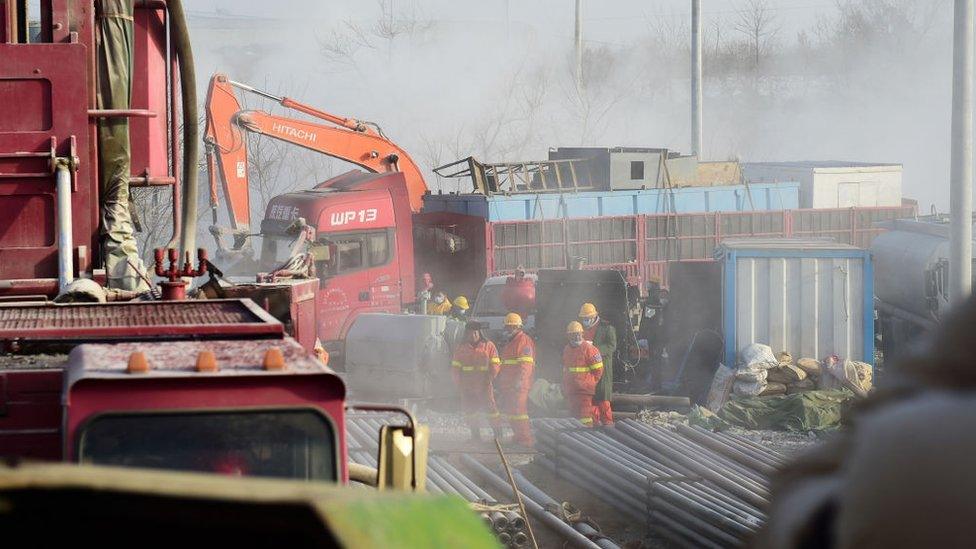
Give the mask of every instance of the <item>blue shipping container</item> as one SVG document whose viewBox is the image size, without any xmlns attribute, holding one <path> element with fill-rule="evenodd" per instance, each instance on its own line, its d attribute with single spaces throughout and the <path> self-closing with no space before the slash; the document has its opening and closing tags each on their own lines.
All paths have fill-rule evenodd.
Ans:
<svg viewBox="0 0 976 549">
<path fill-rule="evenodd" d="M 756 239 L 725 240 L 716 250 L 716 256 L 723 264 L 722 296 L 723 304 L 722 320 L 725 343 L 725 363 L 734 368 L 742 349 L 753 342 L 769 345 L 775 353 L 786 351 L 796 358 L 814 358 L 820 360 L 835 353 L 839 357 L 874 364 L 873 266 L 870 251 L 822 239 Z"/>
<path fill-rule="evenodd" d="M 529 194 L 484 196 L 479 194 L 432 194 L 424 197 L 424 213 L 447 212 L 482 217 L 489 221 L 517 221 L 674 213 L 755 211 L 794 209 L 799 208 L 799 183 L 771 183 L 744 185 L 663 189 L 602 191 L 594 192 Z"/>
</svg>

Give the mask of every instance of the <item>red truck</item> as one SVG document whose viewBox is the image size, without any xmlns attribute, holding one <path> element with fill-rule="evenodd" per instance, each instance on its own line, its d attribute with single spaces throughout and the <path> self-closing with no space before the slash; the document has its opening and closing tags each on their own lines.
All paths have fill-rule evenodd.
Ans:
<svg viewBox="0 0 976 549">
<path fill-rule="evenodd" d="M 677 262 L 712 261 L 713 250 L 725 238 L 759 237 L 774 238 L 807 237 L 826 237 L 865 248 L 884 230 L 877 226 L 877 222 L 913 217 L 917 212 L 917 205 L 907 200 L 901 207 L 875 207 L 663 214 L 644 214 L 612 217 L 518 221 L 487 221 L 482 217 L 445 212 L 427 213 L 414 216 L 414 230 L 420 234 L 443 233 L 455 235 L 466 244 L 463 249 L 451 250 L 418 242 L 414 244 L 417 263 L 454 294 L 473 295 L 487 277 L 512 274 L 521 266 L 527 271 L 571 268 L 571 257 L 588 258 L 585 269 L 611 269 L 621 271 L 629 283 L 646 295 L 648 281 L 656 281 L 667 287 L 670 264 Z"/>
</svg>

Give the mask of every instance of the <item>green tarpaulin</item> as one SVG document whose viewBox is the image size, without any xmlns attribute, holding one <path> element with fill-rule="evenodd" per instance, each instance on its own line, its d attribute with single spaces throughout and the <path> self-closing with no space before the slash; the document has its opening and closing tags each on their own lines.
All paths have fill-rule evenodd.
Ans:
<svg viewBox="0 0 976 549">
<path fill-rule="evenodd" d="M 739 397 L 729 401 L 715 414 L 704 413 L 708 410 L 693 411 L 689 418 L 690 423 L 716 430 L 720 430 L 730 425 L 746 429 L 754 429 L 796 431 L 812 431 L 836 428 L 840 426 L 844 409 L 853 396 L 852 392 L 846 390 L 811 391 L 785 395 L 760 397 Z"/>
</svg>

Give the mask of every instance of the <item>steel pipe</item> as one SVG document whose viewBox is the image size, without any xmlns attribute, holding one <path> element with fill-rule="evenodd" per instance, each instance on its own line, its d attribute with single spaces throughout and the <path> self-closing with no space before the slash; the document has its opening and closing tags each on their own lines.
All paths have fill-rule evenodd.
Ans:
<svg viewBox="0 0 976 549">
<path fill-rule="evenodd" d="M 768 491 L 768 482 L 767 477 L 708 449 L 699 444 L 695 443 L 665 429 L 648 427 L 638 423 L 637 427 L 650 435 L 665 442 L 668 447 L 679 447 L 686 453 L 693 455 L 697 458 L 706 460 L 721 468 L 733 473 L 756 484 L 764 490 Z"/>
<path fill-rule="evenodd" d="M 582 549 L 599 549 L 599 546 L 553 515 L 547 512 L 538 503 L 522 494 L 524 503 L 528 512 L 565 540 L 569 545 Z M 466 455 L 462 455 L 461 459 L 465 466 L 473 470 L 494 489 L 506 496 L 511 495 L 514 499 L 514 494 L 511 486 L 478 461 Z"/>
<path fill-rule="evenodd" d="M 642 500 L 646 498 L 646 490 L 649 485 L 649 476 L 634 469 L 621 458 L 613 453 L 610 449 L 567 437 L 566 444 L 576 452 L 585 456 L 593 463 L 603 465 L 606 470 L 615 476 L 623 478 L 628 487 L 628 491 L 634 495 L 636 499 Z M 735 522 L 728 519 L 714 509 L 709 508 L 678 492 L 673 486 L 661 485 L 661 497 L 671 504 L 683 506 L 706 516 L 711 520 L 717 521 L 730 528 L 736 528 Z"/>
<path fill-rule="evenodd" d="M 533 484 L 518 470 L 513 470 L 513 475 L 516 481 L 517 486 L 524 496 L 534 501 L 544 508 L 551 506 L 559 506 L 559 503 Z M 585 522 L 572 523 L 571 526 L 582 534 L 586 536 L 602 549 L 620 549 L 618 545 L 611 540 L 604 538 L 592 539 L 596 536 L 602 535 L 601 533 Z"/>
<path fill-rule="evenodd" d="M 697 431 L 690 435 L 685 427 L 678 433 L 629 421 L 617 422 L 617 429 L 586 429 L 573 420 L 542 420 L 535 421 L 538 445 L 546 457 L 537 457 L 535 463 L 593 493 L 620 511 L 639 520 L 647 517 L 641 509 L 646 508 L 664 535 L 679 546 L 735 546 L 754 533 L 764 519 L 760 506 L 765 504 L 768 493 L 768 472 L 776 470 L 775 457 L 740 444 Z M 706 482 L 660 482 L 652 485 L 651 480 L 683 476 L 702 477 Z M 529 499 L 539 496 L 530 490 L 523 490 Z M 601 468 L 606 473 L 598 476 L 592 471 Z M 581 456 L 588 466 L 580 465 Z"/>
<path fill-rule="evenodd" d="M 56 163 L 56 194 L 58 233 L 58 253 L 59 293 L 64 292 L 69 284 L 74 281 L 74 270 L 73 257 L 74 253 L 73 240 L 71 201 L 71 182 L 72 176 L 69 159 L 57 158 Z"/>
<path fill-rule="evenodd" d="M 754 449 L 748 446 L 740 444 L 730 439 L 719 436 L 720 433 L 708 431 L 697 426 L 695 427 L 703 432 L 707 436 L 723 444 L 741 452 L 762 463 L 771 467 L 777 471 L 782 468 L 784 464 L 778 462 L 766 455 L 755 451 Z"/>
<path fill-rule="evenodd" d="M 755 512 L 747 509 L 741 504 L 732 503 L 732 499 L 700 483 L 690 482 L 671 484 L 676 491 L 689 497 L 699 504 L 710 508 L 731 518 L 752 530 L 758 527 L 762 522 Z M 661 478 L 685 476 L 679 473 L 656 467 L 653 462 L 641 463 L 641 454 L 630 448 L 609 444 L 604 447 L 621 455 L 624 459 L 628 459 L 632 466 L 642 468 L 648 476 L 650 483 L 651 477 Z"/>
<path fill-rule="evenodd" d="M 661 437 L 659 433 L 641 429 L 632 429 L 630 425 L 620 424 L 619 428 L 651 447 L 650 441 L 664 448 L 679 448 L 682 452 L 673 452 L 672 457 L 687 468 L 699 475 L 712 481 L 758 507 L 764 506 L 768 501 L 768 489 L 758 483 L 752 478 L 740 474 L 734 470 L 728 470 L 710 456 L 680 442 Z"/>
<path fill-rule="evenodd" d="M 466 485 L 462 479 L 464 478 L 462 474 L 447 463 L 434 458 L 428 461 L 428 469 L 432 467 L 436 468 L 441 477 L 453 487 L 459 495 L 471 502 L 478 502 L 483 501 L 487 504 L 492 504 L 497 503 L 493 498 L 483 491 L 479 494 Z M 507 530 L 510 526 L 510 520 L 504 513 L 497 511 L 487 513 L 491 520 L 492 526 L 497 532 Z"/>
<path fill-rule="evenodd" d="M 740 464 L 766 475 L 772 475 L 776 473 L 776 468 L 764 463 L 750 455 L 689 426 L 679 424 L 677 427 L 678 432 L 692 440 L 715 451 Z"/>
<path fill-rule="evenodd" d="M 615 429 L 605 433 L 632 451 L 636 455 L 649 459 L 661 466 L 661 470 L 672 476 L 699 476 L 696 474 L 683 468 L 677 469 L 668 466 L 654 457 L 653 449 Z M 724 491 L 709 484 L 690 484 L 687 489 L 699 492 L 704 496 L 725 502 L 730 507 L 736 509 L 745 517 L 759 517 L 761 514 L 759 510 L 737 498 L 728 491 Z"/>
<path fill-rule="evenodd" d="M 593 473 L 574 464 L 569 464 L 557 467 L 556 464 L 544 458 L 537 458 L 534 462 L 562 477 L 563 472 L 571 473 L 564 478 L 585 489 L 589 490 L 600 499 L 636 521 L 645 521 L 648 517 L 642 512 L 646 507 L 645 503 L 620 492 L 619 488 L 607 484 L 603 479 L 596 477 Z M 678 543 L 684 547 L 719 547 L 719 545 L 709 541 L 664 515 L 658 510 L 659 519 L 673 530 L 682 530 L 688 532 L 688 538 L 692 539 L 694 543 L 689 543 L 685 538 L 678 538 L 667 532 L 660 532 L 667 538 Z"/>
<path fill-rule="evenodd" d="M 726 432 L 717 432 L 716 435 L 731 442 L 753 449 L 756 453 L 764 455 L 774 462 L 780 463 L 785 465 L 789 458 L 785 455 L 779 452 L 766 448 L 759 444 L 747 438 L 734 434 Z"/>
<path fill-rule="evenodd" d="M 609 445 L 600 446 L 596 444 L 588 444 L 593 452 L 603 452 L 608 459 L 643 474 L 645 479 L 642 485 L 645 495 L 656 489 L 659 497 L 662 501 L 700 517 L 707 518 L 710 524 L 716 524 L 736 534 L 747 535 L 755 530 L 756 524 L 747 525 L 732 511 L 721 507 L 714 502 L 691 493 L 682 485 L 668 482 L 654 484 L 655 477 L 659 478 L 663 475 L 658 475 L 635 462 L 629 461 L 618 453 L 617 449 Z"/>
</svg>

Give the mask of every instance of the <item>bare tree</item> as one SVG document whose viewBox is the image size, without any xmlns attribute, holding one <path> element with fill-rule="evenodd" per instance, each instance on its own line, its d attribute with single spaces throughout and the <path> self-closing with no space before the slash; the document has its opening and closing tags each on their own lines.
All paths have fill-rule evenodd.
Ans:
<svg viewBox="0 0 976 549">
<path fill-rule="evenodd" d="M 427 30 L 432 26 L 432 21 L 417 10 L 415 3 L 407 12 L 395 9 L 393 0 L 377 0 L 377 4 L 380 11 L 380 15 L 374 24 L 372 29 L 375 36 L 390 41 L 394 40 L 402 35 L 415 35 Z"/>
<path fill-rule="evenodd" d="M 754 68 L 758 71 L 761 58 L 768 50 L 780 29 L 777 21 L 766 0 L 744 0 L 740 5 L 733 22 L 733 28 L 746 37 L 751 56 L 754 61 Z"/>
<path fill-rule="evenodd" d="M 594 48 L 588 48 L 584 51 L 583 62 L 583 84 L 582 88 L 562 86 L 568 105 L 567 111 L 578 134 L 578 141 L 580 145 L 588 144 L 602 132 L 614 108 L 624 99 L 632 94 L 632 90 L 638 77 L 636 72 L 632 78 L 626 78 L 620 66 L 623 61 L 620 54 L 605 46 Z"/>
<path fill-rule="evenodd" d="M 375 49 L 370 30 L 352 21 L 345 21 L 337 28 L 330 29 L 324 36 L 317 36 L 320 51 L 328 60 L 347 66 L 354 66 L 357 53 L 364 49 Z"/>
<path fill-rule="evenodd" d="M 139 187 L 129 189 L 133 200 L 135 219 L 139 221 L 135 236 L 140 254 L 146 266 L 151 268 L 154 262 L 153 257 L 153 250 L 160 247 L 164 247 L 170 239 L 172 231 L 172 189 L 164 187 Z"/>
<path fill-rule="evenodd" d="M 375 0 L 378 12 L 372 25 L 363 25 L 351 20 L 342 21 L 337 28 L 332 29 L 322 36 L 317 37 L 320 50 L 326 58 L 350 68 L 356 68 L 356 55 L 361 51 L 379 49 L 378 42 L 386 42 L 384 47 L 388 57 L 392 56 L 394 43 L 402 37 L 412 37 L 421 35 L 433 26 L 433 21 L 414 6 L 405 9 L 396 7 L 393 0 Z"/>
</svg>

